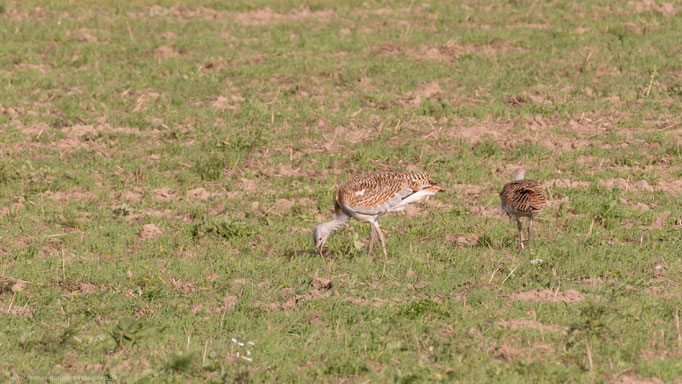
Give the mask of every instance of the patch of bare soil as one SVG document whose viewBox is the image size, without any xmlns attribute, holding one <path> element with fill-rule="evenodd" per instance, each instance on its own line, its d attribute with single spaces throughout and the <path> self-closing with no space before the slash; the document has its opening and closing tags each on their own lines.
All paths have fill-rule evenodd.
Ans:
<svg viewBox="0 0 682 384">
<path fill-rule="evenodd" d="M 211 196 L 211 193 L 207 191 L 203 188 L 199 187 L 188 191 L 187 194 L 187 198 L 191 200 L 197 200 L 204 201 L 208 200 Z"/>
<path fill-rule="evenodd" d="M 423 85 L 421 88 L 416 90 L 407 92 L 402 98 L 402 99 L 407 101 L 407 104 L 415 106 L 421 104 L 423 100 L 429 99 L 435 96 L 444 93 L 437 81 L 435 81 Z"/>
<path fill-rule="evenodd" d="M 339 141 L 346 141 L 352 144 L 358 144 L 370 139 L 378 134 L 377 131 L 369 127 L 362 126 L 358 126 L 352 121 L 348 123 L 348 126 L 338 126 L 334 128 L 334 142 L 338 138 Z"/>
<path fill-rule="evenodd" d="M 239 298 L 238 296 L 233 294 L 229 294 L 221 300 L 219 305 L 215 306 L 208 306 L 201 304 L 197 304 L 193 306 L 191 310 L 194 315 L 203 311 L 209 313 L 219 313 L 233 310 L 236 306 L 238 304 Z"/>
<path fill-rule="evenodd" d="M 142 228 L 140 236 L 143 239 L 147 239 L 159 236 L 163 233 L 162 229 L 153 224 L 145 224 Z"/>
<path fill-rule="evenodd" d="M 410 204 L 405 207 L 404 214 L 409 217 L 413 217 L 415 216 L 427 214 L 428 212 L 427 210 L 422 208 L 418 205 L 414 204 Z"/>
<path fill-rule="evenodd" d="M 489 139 L 505 147 L 509 147 L 505 144 L 510 135 L 514 126 L 514 122 L 510 120 L 499 120 L 477 121 L 473 119 L 459 119 L 461 120 L 452 122 L 452 128 L 446 131 L 446 137 L 452 139 L 462 139 L 472 143 L 480 141 L 484 139 Z"/>
<path fill-rule="evenodd" d="M 237 110 L 240 106 L 244 99 L 244 98 L 238 95 L 232 95 L 226 96 L 218 96 L 211 106 L 221 111 L 232 110 Z"/>
<path fill-rule="evenodd" d="M 537 343 L 529 347 L 519 348 L 508 343 L 496 343 L 491 347 L 490 352 L 494 358 L 510 364 L 520 360 L 543 361 L 546 355 L 554 350 L 551 345 L 544 343 Z"/>
<path fill-rule="evenodd" d="M 238 297 L 235 295 L 227 295 L 224 299 L 223 297 L 221 309 L 226 310 L 231 310 L 235 308 L 237 303 L 238 303 Z"/>
<path fill-rule="evenodd" d="M 334 16 L 333 10 L 326 10 L 312 11 L 308 8 L 300 9 L 295 9 L 286 13 L 279 13 L 267 8 L 256 9 L 243 12 L 220 11 L 209 7 L 181 7 L 175 6 L 167 8 L 156 5 L 151 7 L 142 7 L 140 12 L 128 15 L 135 18 L 163 17 L 174 16 L 179 21 L 183 22 L 187 19 L 200 19 L 214 21 L 219 21 L 223 20 L 236 21 L 245 26 L 271 26 L 289 22 L 300 22 L 309 19 L 315 19 L 320 22 L 329 22 Z"/>
<path fill-rule="evenodd" d="M 469 196 L 478 196 L 485 192 L 489 192 L 493 186 L 488 182 L 484 182 L 480 184 L 453 184 L 447 187 L 448 190 L 453 190 L 460 194 L 465 194 Z"/>
<path fill-rule="evenodd" d="M 8 305 L 5 310 L 4 308 L 4 313 L 19 316 L 31 316 L 33 313 L 33 309 L 29 306 L 27 301 L 26 305 L 20 306 L 13 306 L 15 305 L 10 306 Z"/>
<path fill-rule="evenodd" d="M 268 8 L 261 9 L 244 12 L 233 13 L 232 17 L 245 26 L 252 26 L 275 25 L 290 22 L 299 22 L 309 18 L 316 19 L 317 22 L 329 22 L 334 16 L 334 12 L 330 10 L 311 11 L 307 8 L 300 10 L 295 9 L 288 13 L 277 13 Z"/>
<path fill-rule="evenodd" d="M 290 199 L 280 198 L 268 209 L 269 213 L 272 213 L 276 215 L 281 216 L 285 213 L 291 210 L 291 209 L 296 203 L 296 199 Z"/>
<path fill-rule="evenodd" d="M 525 319 L 517 319 L 515 320 L 508 320 L 497 322 L 497 325 L 504 327 L 509 328 L 513 330 L 530 328 L 541 331 L 560 332 L 566 328 L 558 325 L 551 325 L 541 323 L 537 321 Z"/>
<path fill-rule="evenodd" d="M 40 7 L 33 7 L 26 9 L 21 9 L 11 8 L 7 8 L 2 16 L 10 20 L 15 21 L 23 21 L 30 20 L 32 21 L 43 20 L 57 17 L 57 13 Z"/>
<path fill-rule="evenodd" d="M 617 129 L 616 125 L 620 117 L 620 116 L 613 112 L 603 111 L 596 111 L 594 112 L 583 112 L 576 118 L 569 120 L 568 123 L 562 125 L 563 130 L 575 136 L 589 136 Z"/>
<path fill-rule="evenodd" d="M 611 279 L 605 280 L 599 277 L 597 278 L 586 278 L 581 280 L 581 283 L 595 287 L 602 284 L 613 284 L 617 283 L 618 279 Z"/>
<path fill-rule="evenodd" d="M 622 204 L 630 206 L 638 210 L 642 211 L 646 211 L 651 209 L 651 207 L 645 203 L 638 201 L 631 201 L 624 198 L 619 198 L 619 200 Z"/>
<path fill-rule="evenodd" d="M 608 381 L 609 384 L 663 384 L 664 382 L 657 378 L 640 378 L 633 376 L 627 376 L 622 375 Z"/>
<path fill-rule="evenodd" d="M 490 56 L 494 56 L 500 54 L 504 54 L 511 51 L 522 53 L 524 49 L 518 47 L 509 42 L 497 42 L 489 44 L 473 44 L 465 45 L 459 44 L 451 40 L 444 44 L 438 45 L 428 44 L 424 44 L 418 47 L 405 46 L 392 42 L 383 42 L 376 46 L 368 48 L 364 51 L 368 54 L 371 53 L 381 55 L 385 55 L 393 57 L 404 55 L 408 58 L 415 61 L 453 61 L 463 54 L 472 54 Z"/>
<path fill-rule="evenodd" d="M 583 301 L 586 296 L 576 290 L 570 289 L 562 292 L 543 289 L 537 289 L 510 295 L 513 300 L 529 301 L 560 302 L 570 303 Z"/>
<path fill-rule="evenodd" d="M 446 243 L 452 243 L 458 245 L 464 245 L 473 246 L 477 245 L 479 240 L 480 236 L 479 234 L 453 234 L 455 233 L 446 235 Z"/>
<path fill-rule="evenodd" d="M 663 2 L 659 5 L 656 1 L 652 0 L 636 0 L 627 2 L 627 7 L 633 12 L 638 14 L 641 13 L 656 11 L 662 14 L 668 18 L 675 16 L 677 10 L 673 4 L 667 2 Z"/>
<path fill-rule="evenodd" d="M 167 45 L 163 45 L 158 47 L 153 51 L 154 56 L 160 59 L 166 60 L 172 58 L 174 58 L 180 56 L 180 52 L 173 48 L 173 47 Z"/>
<path fill-rule="evenodd" d="M 0 217 L 13 213 L 15 214 L 19 211 L 24 209 L 27 207 L 21 202 L 16 202 L 18 203 L 14 203 L 9 206 L 4 206 L 0 208 Z"/>
<path fill-rule="evenodd" d="M 616 178 L 612 179 L 601 180 L 600 184 L 610 189 L 617 188 L 621 189 L 625 191 L 632 190 L 640 190 L 652 192 L 653 191 L 660 191 L 670 193 L 678 193 L 682 188 L 682 179 L 661 180 L 654 185 L 649 184 L 647 180 L 632 181 L 621 178 Z"/>
<path fill-rule="evenodd" d="M 557 187 L 564 188 L 577 189 L 588 188 L 591 183 L 583 181 L 578 181 L 567 179 L 552 179 L 546 181 L 543 183 L 545 187 Z"/>
<path fill-rule="evenodd" d="M 332 281 L 333 280 L 325 278 L 321 278 L 316 276 L 310 281 L 310 285 L 315 288 L 319 290 L 322 289 L 331 289 L 333 286 Z"/>
<path fill-rule="evenodd" d="M 311 289 L 308 293 L 301 295 L 296 295 L 291 298 L 282 304 L 278 306 L 275 302 L 269 305 L 275 304 L 275 306 L 284 311 L 295 309 L 297 305 L 300 302 L 310 301 L 316 299 L 324 299 L 330 297 L 333 293 L 333 291 L 325 289 Z"/>
<path fill-rule="evenodd" d="M 132 112 L 145 111 L 148 109 L 147 103 L 151 101 L 154 101 L 162 97 L 163 95 L 159 93 L 149 89 L 145 89 L 143 90 L 135 91 L 131 96 L 135 98 L 135 106 Z M 129 92 L 127 90 L 122 93 L 122 96 L 126 96 Z"/>
<path fill-rule="evenodd" d="M 671 213 L 670 211 L 666 211 L 661 213 L 660 213 L 655 220 L 656 221 L 647 228 L 650 229 L 660 229 L 664 227 L 668 218 L 669 216 L 670 218 Z"/>
<path fill-rule="evenodd" d="M 241 192 L 245 192 L 250 193 L 257 192 L 261 189 L 256 181 L 257 180 L 245 178 L 241 178 L 240 183 L 240 188 Z"/>
<path fill-rule="evenodd" d="M 507 104 L 514 106 L 518 106 L 529 103 L 536 104 L 550 105 L 554 103 L 551 97 L 537 93 L 523 92 L 519 94 L 509 97 L 506 101 Z"/>
<path fill-rule="evenodd" d="M 377 308 L 379 308 L 385 305 L 393 306 L 404 302 L 404 300 L 400 298 L 386 299 L 376 297 L 370 299 L 348 296 L 345 299 L 345 300 L 352 303 L 363 306 L 371 306 Z"/>
<path fill-rule="evenodd" d="M 123 198 L 128 201 L 134 202 L 138 202 L 142 200 L 143 195 L 141 192 L 133 191 L 125 191 L 123 194 Z"/>
<path fill-rule="evenodd" d="M 518 349 L 506 343 L 501 344 L 496 346 L 492 351 L 492 356 L 496 359 L 504 361 L 508 363 L 512 363 L 518 360 L 522 356 L 522 352 Z"/>
<path fill-rule="evenodd" d="M 75 39 L 76 41 L 86 43 L 95 43 L 99 42 L 98 38 L 95 35 L 96 31 L 86 28 L 80 28 L 74 31 L 66 31 L 66 35 Z"/>
<path fill-rule="evenodd" d="M 152 195 L 155 201 L 156 200 L 166 202 L 173 200 L 176 198 L 176 194 L 169 188 L 163 187 L 165 188 L 158 188 L 153 190 L 153 194 Z"/>
<path fill-rule="evenodd" d="M 60 203 L 65 203 L 72 200 L 81 201 L 86 201 L 94 199 L 95 195 L 91 192 L 77 189 L 73 189 L 69 191 L 46 191 L 41 195 L 43 196 Z"/>
<path fill-rule="evenodd" d="M 74 296 L 92 294 L 105 291 L 107 290 L 106 286 L 96 285 L 88 283 L 81 282 L 78 286 L 72 286 L 67 288 L 67 292 L 63 296 Z"/>
<path fill-rule="evenodd" d="M 196 289 L 193 283 L 180 279 L 171 278 L 170 281 L 171 284 L 174 289 L 184 294 L 187 294 L 196 291 Z"/>
<path fill-rule="evenodd" d="M 48 67 L 46 65 L 42 64 L 22 63 L 17 63 L 19 64 L 15 64 L 13 69 L 16 71 L 27 71 L 34 70 L 39 72 L 44 75 L 47 71 Z"/>
</svg>

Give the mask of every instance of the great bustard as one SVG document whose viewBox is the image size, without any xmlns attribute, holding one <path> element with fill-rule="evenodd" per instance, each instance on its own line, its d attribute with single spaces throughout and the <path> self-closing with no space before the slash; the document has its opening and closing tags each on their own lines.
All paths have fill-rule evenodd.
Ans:
<svg viewBox="0 0 682 384">
<path fill-rule="evenodd" d="M 546 205 L 546 198 L 544 189 L 541 183 L 536 180 L 525 180 L 525 170 L 520 168 L 515 171 L 513 181 L 506 184 L 500 194 L 501 204 L 501 208 L 516 221 L 519 233 L 520 247 L 524 250 L 522 227 L 520 217 L 529 217 L 528 237 L 527 241 L 530 242 L 533 221 L 536 215 L 539 214 Z"/>
<path fill-rule="evenodd" d="M 334 213 L 331 221 L 318 225 L 313 233 L 316 252 L 320 252 L 330 233 L 342 227 L 350 217 L 370 224 L 370 234 L 369 251 L 371 251 L 378 234 L 384 256 L 387 256 L 384 237 L 378 223 L 378 218 L 388 212 L 404 210 L 407 204 L 418 202 L 444 189 L 432 182 L 427 173 L 408 172 L 400 173 L 388 171 L 378 171 L 362 174 L 340 185 L 335 195 Z"/>
</svg>

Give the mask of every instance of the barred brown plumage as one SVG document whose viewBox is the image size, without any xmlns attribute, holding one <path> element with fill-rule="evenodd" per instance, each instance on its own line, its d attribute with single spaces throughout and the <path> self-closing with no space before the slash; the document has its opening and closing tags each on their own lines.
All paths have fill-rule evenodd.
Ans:
<svg viewBox="0 0 682 384">
<path fill-rule="evenodd" d="M 383 254 L 387 256 L 384 237 L 377 220 L 381 216 L 389 212 L 404 210 L 406 205 L 423 200 L 443 189 L 430 180 L 429 175 L 423 172 L 406 172 L 376 171 L 363 174 L 339 185 L 335 197 L 335 208 L 332 220 L 317 226 L 313 234 L 316 250 L 320 251 L 330 233 L 342 227 L 350 216 L 360 221 L 371 223 L 370 234 L 369 250 L 371 253 L 377 234 L 381 243 Z"/>
<path fill-rule="evenodd" d="M 519 233 L 520 243 L 520 248 L 524 250 L 522 228 L 520 217 L 529 217 L 528 237 L 527 241 L 530 242 L 533 221 L 546 205 L 546 198 L 544 189 L 541 183 L 536 180 L 525 180 L 525 169 L 517 169 L 514 175 L 514 180 L 506 184 L 500 194 L 501 204 L 501 208 L 510 216 L 515 219 Z"/>
</svg>

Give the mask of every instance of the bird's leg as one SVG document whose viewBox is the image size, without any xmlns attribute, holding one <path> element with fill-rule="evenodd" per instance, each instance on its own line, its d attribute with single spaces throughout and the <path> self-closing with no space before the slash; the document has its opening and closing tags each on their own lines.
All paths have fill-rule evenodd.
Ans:
<svg viewBox="0 0 682 384">
<path fill-rule="evenodd" d="M 370 236 L 368 252 L 373 255 L 373 245 L 375 241 L 376 237 L 376 234 L 374 226 L 371 222 L 370 224 Z"/>
<path fill-rule="evenodd" d="M 378 222 L 374 222 L 373 225 L 374 225 L 378 235 L 380 243 L 381 243 L 383 253 L 385 257 L 386 259 L 387 257 L 387 253 L 385 245 L 385 241 L 384 236 L 378 224 Z"/>
<path fill-rule="evenodd" d="M 529 220 L 528 236 L 527 241 L 528 246 L 530 246 L 530 242 L 532 229 L 533 221 L 534 217 L 532 215 Z"/>
<path fill-rule="evenodd" d="M 519 217 L 517 215 L 513 216 L 517 223 L 518 232 L 519 230 L 520 247 L 522 250 L 526 248 L 524 248 L 523 239 L 522 228 L 522 224 Z"/>
</svg>

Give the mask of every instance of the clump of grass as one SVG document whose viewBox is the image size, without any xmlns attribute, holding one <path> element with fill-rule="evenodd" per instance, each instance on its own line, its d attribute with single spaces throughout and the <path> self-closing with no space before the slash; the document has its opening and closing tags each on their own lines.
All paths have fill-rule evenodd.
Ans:
<svg viewBox="0 0 682 384">
<path fill-rule="evenodd" d="M 256 233 L 253 228 L 243 222 L 237 220 L 230 217 L 216 217 L 207 215 L 203 215 L 200 220 L 194 223 L 191 228 L 191 234 L 196 238 L 211 234 L 217 235 L 226 239 L 250 237 Z"/>
</svg>

